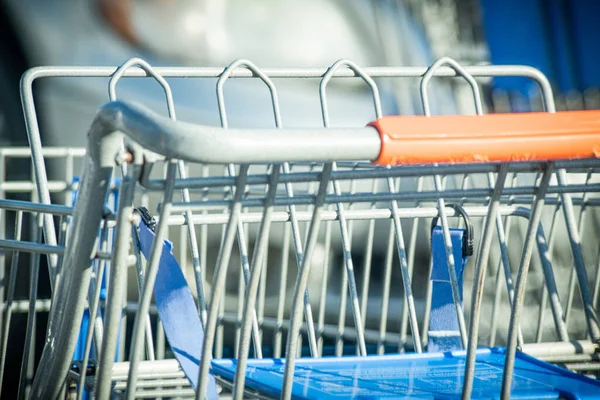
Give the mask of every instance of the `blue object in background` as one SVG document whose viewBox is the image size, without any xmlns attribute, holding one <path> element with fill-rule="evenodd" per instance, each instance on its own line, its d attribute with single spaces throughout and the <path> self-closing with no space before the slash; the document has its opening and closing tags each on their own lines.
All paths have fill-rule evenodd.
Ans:
<svg viewBox="0 0 600 400">
<path fill-rule="evenodd" d="M 441 353 L 402 354 L 378 356 L 334 358 L 328 357 L 318 359 L 304 358 L 296 360 L 292 397 L 296 399 L 376 399 L 380 398 L 445 400 L 461 398 L 466 351 Z M 566 398 L 571 400 L 597 399 L 600 392 L 600 383 L 518 352 L 516 358 L 511 399 L 553 399 Z M 472 399 L 499 399 L 505 356 L 504 348 L 478 349 Z M 279 399 L 282 387 L 285 364 L 282 359 L 264 359 L 260 360 L 249 360 L 246 372 L 246 386 Z M 237 360 L 220 359 L 212 361 L 214 373 L 233 381 Z"/>
<path fill-rule="evenodd" d="M 429 322 L 428 341 L 428 352 L 442 352 L 462 349 L 462 344 L 456 310 L 454 303 L 442 227 L 437 225 L 432 231 L 431 241 L 432 251 L 432 270 L 430 278 L 432 282 L 431 310 Z M 450 234 L 452 243 L 455 268 L 459 291 L 461 308 L 463 300 L 463 272 L 468 257 L 463 255 L 462 243 L 466 230 L 450 228 Z"/>
<path fill-rule="evenodd" d="M 591 88 L 600 88 L 600 74 L 598 68 L 600 61 L 600 0 L 480 0 L 484 29 L 490 53 L 490 61 L 494 64 L 520 64 L 529 65 L 539 69 L 548 77 L 555 90 L 565 93 L 573 90 L 582 91 Z M 529 96 L 536 85 L 530 80 L 523 78 L 496 78 L 494 87 Z"/>
</svg>

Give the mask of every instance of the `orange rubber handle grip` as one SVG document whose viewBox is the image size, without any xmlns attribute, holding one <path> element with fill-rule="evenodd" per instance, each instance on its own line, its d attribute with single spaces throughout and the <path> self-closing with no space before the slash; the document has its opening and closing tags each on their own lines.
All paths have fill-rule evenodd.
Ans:
<svg viewBox="0 0 600 400">
<path fill-rule="evenodd" d="M 600 111 L 568 111 L 555 113 L 533 113 L 489 114 L 481 116 L 391 116 L 381 118 L 369 125 L 374 127 L 379 131 L 381 138 L 381 150 L 376 163 L 384 165 L 446 163 L 504 162 L 517 161 L 546 161 L 562 159 L 576 159 L 600 157 Z"/>
</svg>

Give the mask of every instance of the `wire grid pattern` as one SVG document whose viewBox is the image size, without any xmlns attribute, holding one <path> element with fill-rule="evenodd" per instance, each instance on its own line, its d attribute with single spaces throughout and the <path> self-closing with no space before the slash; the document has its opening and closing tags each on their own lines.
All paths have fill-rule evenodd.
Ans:
<svg viewBox="0 0 600 400">
<path fill-rule="evenodd" d="M 457 306 L 461 326 L 464 344 L 505 344 L 507 328 L 514 326 L 500 316 L 509 314 L 515 292 L 521 300 L 526 292 L 526 310 L 538 316 L 521 321 L 519 333 L 511 329 L 508 339 L 522 344 L 597 338 L 597 323 L 588 306 L 597 304 L 599 286 L 597 245 L 578 238 L 597 237 L 596 227 L 584 222 L 595 218 L 597 184 L 594 161 L 542 164 L 405 167 L 375 167 L 365 162 L 324 164 L 317 162 L 261 166 L 227 165 L 223 176 L 214 175 L 215 167 L 158 161 L 150 174 L 150 165 L 145 165 L 135 201 L 160 210 L 160 221 L 167 221 L 169 238 L 177 243 L 179 262 L 186 268 L 207 333 L 206 345 L 213 357 L 236 356 L 241 366 L 250 351 L 254 357 L 303 354 L 311 356 L 421 351 L 426 343 L 430 294 L 427 221 L 439 215 L 446 239 L 454 210 L 446 207 L 445 201 L 463 204 L 482 239 L 476 241 L 476 251 L 467 268 L 465 304 L 472 304 L 470 284 L 475 295 L 485 297 L 478 315 L 491 313 L 490 321 L 482 321 L 482 333 L 477 334 L 478 318 L 468 306 L 466 318 Z M 110 75 L 110 99 L 116 99 L 115 85 L 122 76 L 146 74 L 155 78 L 164 87 L 170 117 L 175 119 L 175 109 L 166 78 L 171 75 L 218 76 L 217 97 L 222 127 L 228 126 L 223 87 L 229 76 L 253 76 L 262 80 L 271 92 L 275 126 L 283 126 L 272 76 L 312 76 L 319 79 L 324 127 L 329 125 L 326 85 L 333 76 L 352 75 L 362 78 L 373 92 L 375 117 L 382 113 L 374 76 L 422 76 L 423 108 L 428 115 L 427 81 L 433 76 L 462 75 L 472 85 L 477 113 L 483 113 L 476 76 L 509 73 L 541 77 L 528 68 L 465 68 L 446 58 L 427 69 L 362 69 L 348 61 L 340 61 L 326 71 L 262 71 L 247 61 L 239 60 L 223 71 L 208 69 L 154 69 L 141 60 L 131 60 L 118 69 L 39 69 L 30 75 Z M 115 302 L 121 324 L 134 312 L 136 322 L 129 340 L 123 336 L 119 360 L 131 362 L 119 378 L 111 367 L 110 355 L 98 361 L 96 383 L 74 368 L 69 376 L 90 389 L 108 390 L 112 380 L 123 382 L 111 390 L 129 390 L 126 396 L 192 395 L 175 363 L 158 364 L 167 351 L 161 327 L 146 314 L 153 311 L 150 302 L 152 286 L 143 284 L 151 273 L 137 252 L 135 264 L 141 302 Z M 2 209 L 15 211 L 17 222 L 24 211 L 37 213 L 36 242 L 41 243 L 41 230 L 55 230 L 41 215 L 60 215 L 67 220 L 71 207 L 46 206 L 33 207 L 6 201 Z M 67 240 L 67 224 L 60 220 L 58 237 L 53 244 L 51 235 L 45 236 L 47 249 L 36 246 L 17 248 L 13 241 L 2 246 L 13 251 L 13 264 L 19 252 L 51 253 L 59 256 L 48 262 L 50 268 L 60 268 L 60 255 Z M 111 323 L 101 319 L 96 310 L 101 305 L 99 280 L 92 280 L 88 301 L 95 322 L 86 339 L 87 353 L 92 345 L 99 346 Z M 95 274 L 102 277 L 110 249 L 108 230 L 128 215 L 122 211 L 119 217 L 107 213 Z M 42 202 L 49 203 L 49 192 L 72 190 L 72 163 L 62 181 L 40 185 Z M 3 345 L 6 349 L 11 309 L 19 309 L 8 295 L 4 311 Z M 35 297 L 35 283 L 32 278 L 28 310 L 32 320 L 35 307 L 44 307 Z M 81 150 L 42 149 L 46 160 L 53 152 L 81 157 Z M 135 179 L 122 184 L 120 196 L 134 192 Z M 233 391 L 240 396 L 243 385 L 242 374 L 237 375 Z M 175 189 L 182 190 L 182 201 L 173 203 L 169 200 Z M 22 370 L 32 370 L 30 356 L 25 352 Z M 525 289 L 528 259 L 532 259 L 531 276 Z M 134 167 L 122 170 L 133 177 L 142 173 Z M 31 132 L 32 109 L 33 103 L 26 103 Z M 554 111 L 551 96 L 544 100 L 548 111 Z M 150 193 L 157 190 L 167 191 L 163 200 Z M 39 256 L 32 257 L 31 268 L 39 268 Z M 596 267 L 595 277 L 582 276 L 593 271 L 582 263 Z M 16 268 L 10 268 L 9 293 Z M 292 291 L 300 308 L 291 306 Z M 302 334 L 286 337 L 290 328 Z M 188 171 L 194 171 L 194 178 L 186 179 Z M 205 378 L 208 363 L 200 369 Z M 580 180 L 569 185 L 567 177 Z M 28 323 L 27 337 L 34 335 Z M 16 223 L 15 239 L 21 234 Z M 484 286 L 483 277 L 493 278 Z M 574 295 L 580 290 L 584 301 Z"/>
</svg>

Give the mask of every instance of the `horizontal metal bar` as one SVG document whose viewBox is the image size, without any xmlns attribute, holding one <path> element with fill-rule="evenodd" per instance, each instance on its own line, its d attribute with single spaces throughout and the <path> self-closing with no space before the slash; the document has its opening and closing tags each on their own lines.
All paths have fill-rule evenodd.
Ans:
<svg viewBox="0 0 600 400">
<path fill-rule="evenodd" d="M 358 209 L 360 210 L 349 209 L 344 211 L 344 215 L 347 220 L 383 220 L 391 218 L 391 210 L 387 208 L 377 208 L 375 209 Z M 438 216 L 438 209 L 434 207 L 416 207 L 412 208 L 402 208 L 397 211 L 399 218 L 432 218 Z M 204 225 L 223 224 L 227 222 L 229 217 L 228 213 L 220 213 L 218 214 L 194 214 L 192 220 L 195 224 Z M 257 223 L 261 221 L 263 216 L 263 212 L 245 212 L 240 214 L 240 220 L 245 223 Z M 481 206 L 479 207 L 464 207 L 465 212 L 471 217 L 485 217 L 488 211 L 487 207 Z M 285 211 L 276 211 L 272 213 L 272 223 L 290 222 L 290 213 Z M 332 221 L 340 219 L 337 211 L 333 210 L 324 210 L 321 215 L 323 221 Z M 168 224 L 177 226 L 187 224 L 183 215 L 173 215 L 169 217 Z M 520 207 L 516 206 L 503 206 L 499 208 L 500 215 L 517 215 L 517 209 Z M 310 221 L 312 213 L 308 211 L 295 211 L 296 219 L 300 222 Z M 446 212 L 449 217 L 460 216 L 454 208 L 446 208 Z"/>
<path fill-rule="evenodd" d="M 31 212 L 46 213 L 59 216 L 65 216 L 73 214 L 73 208 L 66 206 L 53 204 L 51 205 L 41 203 L 25 201 L 0 199 L 0 209 L 12 211 L 18 211 Z"/>
<path fill-rule="evenodd" d="M 38 243 L 15 240 L 0 239 L 0 249 L 4 251 L 15 251 L 31 253 L 42 254 L 52 254 L 63 255 L 66 249 L 62 246 L 54 246 Z"/>
<path fill-rule="evenodd" d="M 29 312 L 29 300 L 14 300 L 11 305 L 11 311 L 14 313 L 25 313 Z M 35 312 L 49 312 L 51 304 L 51 299 L 37 299 L 34 306 Z M 6 308 L 6 303 L 0 303 L 0 310 L 3 312 Z"/>
<path fill-rule="evenodd" d="M 566 368 L 573 371 L 600 371 L 600 363 L 596 362 L 594 363 L 565 363 L 564 366 Z"/>
<path fill-rule="evenodd" d="M 40 243 L 29 242 L 9 239 L 0 239 L 0 251 L 6 252 L 7 251 L 15 251 L 40 254 L 49 254 L 64 255 L 65 247 L 61 246 L 53 246 Z M 93 257 L 96 258 L 106 260 L 111 260 L 112 254 L 108 252 L 96 252 Z"/>
<path fill-rule="evenodd" d="M 386 168 L 382 167 L 376 168 L 368 162 L 362 169 L 332 171 L 331 177 L 333 181 L 370 179 L 394 177 L 416 177 L 440 175 L 455 175 L 496 172 L 499 170 L 499 164 L 468 164 L 427 166 L 407 166 Z M 236 177 L 216 176 L 198 178 L 176 179 L 175 188 L 204 189 L 210 187 L 227 187 L 235 185 Z M 280 175 L 279 183 L 289 183 L 315 182 L 320 180 L 320 171 L 312 172 L 294 172 Z M 559 168 L 568 168 L 569 164 L 572 168 L 587 169 L 600 166 L 600 160 L 592 159 L 588 160 L 562 161 L 554 163 Z M 543 168 L 543 164 L 539 163 L 524 162 L 509 164 L 509 172 L 515 173 L 522 172 L 538 172 Z M 146 190 L 164 190 L 165 179 L 152 179 L 140 182 Z M 250 174 L 247 179 L 247 185 L 260 185 L 268 183 L 269 174 Z M 367 164 L 369 168 L 365 169 Z"/>
<path fill-rule="evenodd" d="M 118 66 L 97 67 L 51 66 L 30 68 L 23 79 L 32 80 L 47 77 L 110 77 L 118 70 Z M 531 67 L 516 65 L 487 65 L 485 66 L 468 66 L 462 67 L 466 72 L 475 77 L 516 76 L 528 77 L 540 81 L 546 81 L 545 76 L 538 70 Z M 218 77 L 223 73 L 224 68 L 208 67 L 154 67 L 152 71 L 166 78 L 203 77 L 211 78 Z M 362 72 L 374 78 L 381 77 L 415 78 L 422 77 L 427 71 L 429 67 L 363 67 Z M 321 78 L 330 68 L 320 68 L 261 68 L 261 72 L 271 78 Z M 434 71 L 433 76 L 440 77 L 458 77 L 457 73 L 453 68 L 441 67 Z M 145 71 L 137 67 L 131 67 L 124 72 L 123 77 L 149 77 Z M 230 77 L 237 78 L 245 78 L 254 76 L 250 70 L 240 68 L 230 72 Z M 358 77 L 353 70 L 340 68 L 333 73 L 333 77 Z"/>
<path fill-rule="evenodd" d="M 588 340 L 579 340 L 581 341 L 559 342 L 538 343 L 526 344 L 522 346 L 521 351 L 535 357 L 541 357 L 560 356 L 574 354 L 595 354 L 600 349 L 598 345 Z"/>
<path fill-rule="evenodd" d="M 155 378 L 150 380 L 139 377 L 136 386 L 137 389 L 158 388 L 181 387 L 190 387 L 190 382 L 186 377 L 173 379 L 168 379 L 164 378 L 160 379 Z M 124 390 L 127 386 L 127 382 L 123 381 L 115 384 L 113 388 L 115 390 Z"/>
<path fill-rule="evenodd" d="M 148 376 L 154 376 L 158 374 L 180 372 L 184 376 L 183 372 L 180 367 L 178 361 L 175 359 L 163 359 L 165 360 L 144 361 L 140 361 L 138 371 L 140 378 L 144 379 Z M 128 362 L 118 362 L 113 365 L 112 372 L 114 380 L 123 379 L 127 379 L 130 363 Z"/>
<path fill-rule="evenodd" d="M 136 391 L 135 398 L 146 398 L 150 399 L 163 398 L 193 398 L 195 395 L 195 391 L 190 388 L 180 389 L 178 388 L 169 390 L 167 389 L 145 390 Z M 120 396 L 117 394 L 118 398 Z"/>
<path fill-rule="evenodd" d="M 549 356 L 541 356 L 537 358 L 547 362 L 554 363 L 575 363 L 582 362 L 580 363 L 587 362 L 600 362 L 600 354 L 577 354 L 573 355 L 569 355 Z"/>
<path fill-rule="evenodd" d="M 0 191 L 9 192 L 36 192 L 37 190 L 34 182 L 20 181 L 5 181 L 0 183 Z M 65 182 L 57 181 L 52 181 L 48 182 L 48 191 L 52 193 L 61 192 L 73 189 L 73 185 Z"/>
<path fill-rule="evenodd" d="M 432 201 L 443 198 L 448 200 L 478 198 L 485 199 L 491 195 L 491 188 L 474 188 L 472 189 L 458 189 L 442 191 L 416 191 L 389 193 L 391 192 L 373 193 L 362 192 L 356 193 L 348 193 L 339 195 L 331 194 L 326 196 L 324 204 L 351 203 L 368 203 L 398 201 Z M 232 203 L 231 199 L 215 200 L 193 201 L 187 203 L 177 202 L 173 204 L 172 212 L 182 212 L 187 210 L 200 211 L 212 208 L 228 208 Z M 562 193 L 600 192 L 600 184 L 586 185 L 551 186 L 548 190 L 549 194 Z M 298 195 L 293 197 L 281 196 L 275 197 L 274 206 L 311 205 L 315 200 L 314 195 Z M 505 203 L 511 201 L 506 196 L 523 195 L 534 195 L 537 189 L 533 186 L 505 188 L 501 201 Z M 244 207 L 264 207 L 265 197 L 259 198 L 245 198 L 241 202 Z"/>
<path fill-rule="evenodd" d="M 82 157 L 85 155 L 86 151 L 84 147 L 42 147 L 42 155 L 45 157 L 54 158 L 71 156 L 78 157 Z M 6 147 L 0 149 L 0 156 L 15 157 L 31 157 L 31 149 L 28 147 L 23 146 L 19 147 Z"/>
<path fill-rule="evenodd" d="M 0 209 L 11 211 L 22 211 L 27 212 L 49 214 L 57 216 L 68 216 L 73 215 L 74 209 L 73 207 L 55 204 L 47 204 L 36 202 L 0 199 Z M 106 208 L 104 211 L 104 219 L 108 227 L 114 227 L 116 218 L 116 216 L 110 209 Z"/>
<path fill-rule="evenodd" d="M 173 370 L 158 372 L 150 372 L 142 374 L 138 374 L 139 380 L 163 379 L 186 379 L 184 372 L 180 369 Z M 124 375 L 113 375 L 112 379 L 116 382 L 119 381 L 127 381 L 128 377 L 128 369 Z M 179 368 L 179 364 L 175 367 Z"/>
</svg>

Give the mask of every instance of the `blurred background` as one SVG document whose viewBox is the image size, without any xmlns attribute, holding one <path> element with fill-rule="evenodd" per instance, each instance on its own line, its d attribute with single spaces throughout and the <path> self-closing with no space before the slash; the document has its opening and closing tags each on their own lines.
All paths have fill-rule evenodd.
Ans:
<svg viewBox="0 0 600 400">
<path fill-rule="evenodd" d="M 1 0 L 0 8 L 0 144 L 26 144 L 18 91 L 19 78 L 27 68 L 43 65 L 119 65 L 132 56 L 140 56 L 153 65 L 224 66 L 238 58 L 246 58 L 263 67 L 296 66 L 328 66 L 340 58 L 347 58 L 362 66 L 423 66 L 442 56 L 449 56 L 465 64 L 526 64 L 538 68 L 548 76 L 556 91 L 559 108 L 594 108 L 599 106 L 600 75 L 597 67 L 600 56 L 599 40 L 600 4 L 593 0 L 374 0 L 285 1 L 193 0 Z M 106 86 L 92 80 L 55 80 L 35 91 L 46 144 L 62 145 L 81 134 L 71 133 L 87 125 L 100 99 L 106 99 Z M 487 106 L 501 109 L 526 110 L 536 106 L 534 83 L 516 79 L 498 79 L 486 88 Z M 203 109 L 201 88 L 192 85 L 185 90 L 174 89 L 181 115 L 198 120 L 198 110 Z M 394 111 L 409 114 L 421 113 L 420 102 L 404 87 L 395 84 L 390 90 L 394 92 Z M 468 91 L 455 90 L 438 105 L 438 112 L 452 112 L 472 109 L 471 97 Z M 132 88 L 151 103 L 152 97 L 145 88 Z"/>
<path fill-rule="evenodd" d="M 429 66 L 439 57 L 450 56 L 464 65 L 491 64 L 526 64 L 542 70 L 554 88 L 558 110 L 600 109 L 600 1 L 589 0 L 252 0 L 0 0 L 0 146 L 28 146 L 18 85 L 23 72 L 35 66 L 117 66 L 137 55 L 155 66 L 199 66 L 224 67 L 240 57 L 250 60 L 260 67 L 327 67 L 343 57 L 361 66 Z M 86 130 L 99 105 L 108 100 L 107 79 L 44 79 L 33 86 L 43 146 L 84 146 Z M 226 87 L 230 126 L 273 126 L 267 90 L 248 80 L 237 80 Z M 534 83 L 513 77 L 481 81 L 485 112 L 534 111 L 542 108 L 539 92 Z M 170 79 L 179 119 L 216 125 L 220 124 L 214 94 L 215 80 Z M 318 126 L 322 125 L 318 95 L 318 82 L 277 82 L 285 126 Z M 374 118 L 369 92 L 361 84 L 347 83 L 332 87 L 331 102 L 332 125 L 363 125 Z M 378 80 L 385 114 L 423 114 L 417 81 L 384 80 Z M 449 80 L 432 85 L 432 113 L 474 113 L 472 90 L 461 80 Z M 118 97 L 137 100 L 165 114 L 164 94 L 154 81 L 126 79 L 119 83 Z M 31 199 L 31 191 L 7 190 L 11 181 L 31 180 L 29 158 L 1 161 L 5 182 L 0 182 L 0 195 L 16 199 Z M 14 374 L 7 369 L 3 394 L 12 399 L 10 380 L 18 380 L 22 344 L 17 340 L 7 354 L 15 361 Z M 23 267 L 15 298 L 28 298 L 28 269 Z M 39 299 L 50 298 L 46 268 L 41 268 Z M 13 235 L 10 222 L 3 221 L 5 238 Z M 12 316 L 17 327 L 20 317 L 25 325 L 26 312 Z M 42 333 L 46 325 L 43 314 L 38 321 Z M 0 285 L 5 286 L 6 271 L 1 272 Z M 33 354 L 40 355 L 42 340 Z"/>
<path fill-rule="evenodd" d="M 332 0 L 324 1 L 158 0 L 1 0 L 0 5 L 0 138 L 2 144 L 26 144 L 18 91 L 19 78 L 27 68 L 43 65 L 92 65 L 115 66 L 134 56 L 140 56 L 153 65 L 224 66 L 238 58 L 245 58 L 262 67 L 326 67 L 340 58 L 347 58 L 362 66 L 423 66 L 442 56 L 449 56 L 464 64 L 525 64 L 538 68 L 547 75 L 556 90 L 558 106 L 563 109 L 594 108 L 600 106 L 599 45 L 600 4 L 593 0 Z M 81 80 L 54 80 L 35 91 L 46 145 L 63 145 L 83 135 L 72 133 L 87 125 L 99 101 L 106 100 L 106 88 L 103 83 Z M 535 84 L 518 79 L 497 79 L 485 88 L 487 106 L 495 109 L 524 111 L 538 106 Z M 203 87 L 185 84 L 185 89 L 174 88 L 180 116 L 210 122 L 210 116 L 198 114 L 206 106 L 201 99 Z M 393 112 L 411 114 L 422 113 L 419 99 L 402 84 L 394 83 L 384 88 L 384 93 L 393 92 Z M 437 97 L 437 112 L 472 111 L 472 97 L 466 86 Z M 124 86 L 123 97 L 130 91 L 150 102 L 154 100 L 149 88 Z"/>
</svg>

